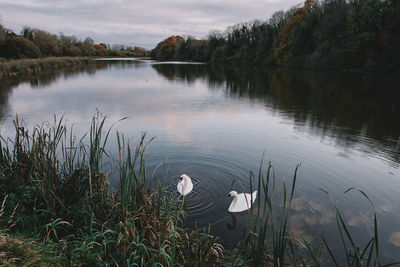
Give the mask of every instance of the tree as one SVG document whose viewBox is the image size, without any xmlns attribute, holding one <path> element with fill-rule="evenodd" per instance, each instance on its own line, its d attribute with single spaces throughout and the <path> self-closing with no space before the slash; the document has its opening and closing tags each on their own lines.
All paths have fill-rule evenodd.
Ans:
<svg viewBox="0 0 400 267">
<path fill-rule="evenodd" d="M 184 41 L 183 37 L 179 36 L 170 36 L 161 42 L 157 44 L 156 48 L 154 48 L 151 52 L 151 56 L 157 59 L 164 60 L 170 60 L 174 59 L 176 49 L 181 42 Z"/>
<path fill-rule="evenodd" d="M 25 38 L 16 36 L 17 37 L 7 37 L 4 41 L 0 48 L 0 55 L 1 57 L 17 59 L 20 58 L 37 58 L 41 56 L 41 54 L 39 48 L 33 43 Z"/>
<path fill-rule="evenodd" d="M 139 47 L 135 46 L 133 50 L 134 55 L 137 57 L 144 57 L 146 53 L 144 49 Z"/>
</svg>

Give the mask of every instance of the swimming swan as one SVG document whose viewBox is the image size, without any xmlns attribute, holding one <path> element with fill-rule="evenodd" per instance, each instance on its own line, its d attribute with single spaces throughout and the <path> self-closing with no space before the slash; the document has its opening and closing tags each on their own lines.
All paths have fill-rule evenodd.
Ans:
<svg viewBox="0 0 400 267">
<path fill-rule="evenodd" d="M 193 184 L 190 178 L 190 177 L 185 174 L 184 174 L 182 175 L 181 175 L 177 185 L 177 189 L 179 193 L 183 196 L 184 196 L 191 192 L 193 188 Z"/>
<path fill-rule="evenodd" d="M 228 199 L 232 198 L 233 197 L 234 198 L 231 204 L 228 209 L 229 212 L 241 212 L 246 210 L 250 208 L 251 206 L 251 198 L 253 202 L 253 204 L 256 198 L 257 192 L 258 191 L 254 191 L 252 194 L 252 199 L 250 194 L 246 192 L 246 198 L 244 193 L 239 194 L 235 191 L 231 191 L 228 195 Z"/>
</svg>

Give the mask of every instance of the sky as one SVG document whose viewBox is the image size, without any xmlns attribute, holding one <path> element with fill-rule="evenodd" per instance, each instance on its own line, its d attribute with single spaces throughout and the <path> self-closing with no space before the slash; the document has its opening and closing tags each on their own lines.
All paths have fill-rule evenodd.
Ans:
<svg viewBox="0 0 400 267">
<path fill-rule="evenodd" d="M 241 22 L 247 22 L 256 19 L 266 20 L 275 12 L 279 10 L 286 10 L 291 7 L 302 3 L 302 0 L 143 0 L 139 1 L 135 0 L 0 0 L 0 10 L 1 22 L 5 28 L 9 28 L 19 33 L 24 26 L 28 26 L 45 30 L 52 33 L 63 33 L 67 35 L 74 35 L 82 39 L 90 37 L 97 43 L 102 42 L 113 44 L 131 45 L 152 48 L 159 42 L 171 35 L 192 36 L 199 38 L 206 37 L 211 30 L 218 30 L 223 31 L 226 27 Z"/>
</svg>

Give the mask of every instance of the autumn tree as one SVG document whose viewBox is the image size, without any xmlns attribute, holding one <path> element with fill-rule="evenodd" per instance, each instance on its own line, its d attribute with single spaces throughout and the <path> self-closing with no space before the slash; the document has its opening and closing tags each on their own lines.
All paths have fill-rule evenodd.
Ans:
<svg viewBox="0 0 400 267">
<path fill-rule="evenodd" d="M 171 36 L 167 38 L 161 42 L 157 44 L 156 48 L 154 48 L 151 52 L 151 56 L 154 58 L 162 60 L 170 60 L 174 59 L 175 51 L 175 50 L 178 46 L 184 39 L 183 37 L 176 35 L 178 36 Z"/>
<path fill-rule="evenodd" d="M 144 57 L 146 53 L 144 49 L 140 47 L 135 46 L 133 50 L 134 55 L 137 57 Z"/>
<path fill-rule="evenodd" d="M 297 9 L 295 13 L 291 19 L 284 27 L 282 31 L 281 37 L 276 48 L 275 48 L 274 52 L 278 65 L 284 65 L 286 60 L 287 60 L 286 56 L 292 56 L 291 53 L 293 48 L 293 43 L 296 39 L 292 37 L 298 37 L 301 33 L 300 34 L 295 31 L 301 30 L 301 26 L 304 26 L 305 20 L 310 16 L 311 12 L 317 8 L 318 4 L 316 0 L 306 0 L 303 7 Z M 305 41 L 305 38 L 302 39 Z"/>
</svg>

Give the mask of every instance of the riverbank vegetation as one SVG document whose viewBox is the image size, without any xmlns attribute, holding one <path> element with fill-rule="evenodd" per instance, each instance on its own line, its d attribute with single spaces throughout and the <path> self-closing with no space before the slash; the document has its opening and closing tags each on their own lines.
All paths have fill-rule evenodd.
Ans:
<svg viewBox="0 0 400 267">
<path fill-rule="evenodd" d="M 177 36 L 172 36 L 159 43 L 150 53 L 153 58 L 163 60 L 179 60 L 209 62 L 223 64 L 262 65 L 327 69 L 374 71 L 400 71 L 400 3 L 396 0 L 353 0 L 349 1 L 341 0 L 306 0 L 303 6 L 297 6 L 285 11 L 279 11 L 273 14 L 269 19 L 237 24 L 228 28 L 223 32 L 212 31 L 206 39 L 198 40 L 192 37 L 184 38 Z"/>
<path fill-rule="evenodd" d="M 88 37 L 84 40 L 80 40 L 74 36 L 67 36 L 63 34 L 56 35 L 42 30 L 28 27 L 24 27 L 19 36 L 11 30 L 4 27 L 0 24 L 0 60 L 11 59 L 41 58 L 46 57 L 103 57 L 107 56 L 112 57 L 141 57 L 145 56 L 147 52 L 144 48 L 121 45 L 111 45 L 103 43 L 96 44 L 92 39 Z"/>
<path fill-rule="evenodd" d="M 270 162 L 264 174 L 262 165 L 257 179 L 250 174 L 250 190 L 258 189 L 257 201 L 250 211 L 250 231 L 234 251 L 226 251 L 214 236 L 210 235 L 210 229 L 194 230 L 184 229 L 181 223 L 185 215 L 182 199 L 158 182 L 158 177 L 146 170 L 145 161 L 146 146 L 153 140 L 143 135 L 134 147 L 121 133 L 116 132 L 118 150 L 115 157 L 107 149 L 107 141 L 112 136 L 111 129 L 104 129 L 105 120 L 95 116 L 88 132 L 79 140 L 64 123 L 62 118 L 51 123 L 45 123 L 28 130 L 18 117 L 14 120 L 16 136 L 12 139 L 0 138 L 0 261 L 12 266 L 30 266 L 45 265 L 60 266 L 105 265 L 128 266 L 172 266 L 176 265 L 195 266 L 207 265 L 238 266 L 302 266 L 332 264 L 338 266 L 343 261 L 348 266 L 376 266 L 380 265 L 377 218 L 373 216 L 375 232 L 366 244 L 356 244 L 338 209 L 336 209 L 337 226 L 343 242 L 344 254 L 339 256 L 333 253 L 325 239 L 315 248 L 303 240 L 297 240 L 291 237 L 288 216 L 294 194 L 298 167 L 290 184 L 283 183 L 279 190 L 274 168 Z M 110 187 L 108 172 L 103 171 L 106 166 L 115 166 L 113 172 L 118 176 L 118 186 Z"/>
<path fill-rule="evenodd" d="M 94 62 L 94 60 L 90 58 L 86 57 L 46 57 L 48 58 L 28 59 L 9 60 L 0 62 L 0 76 L 15 76 L 25 74 L 37 74 L 41 72 L 41 71 L 52 70 L 60 68 L 81 65 L 87 65 Z"/>
<path fill-rule="evenodd" d="M 115 162 L 118 167 L 119 185 L 115 192 L 109 187 L 107 174 L 102 172 L 103 157 L 107 155 L 105 148 L 110 130 L 103 133 L 104 119 L 93 118 L 87 140 L 75 139 L 60 119 L 48 127 L 44 124 L 28 131 L 16 118 L 15 122 L 16 138 L 8 143 L 2 138 L 0 146 L 0 192 L 3 202 L 0 219 L 2 240 L 13 240 L 19 244 L 20 251 L 10 248 L 13 242 L 5 242 L 9 245 L 1 247 L 0 260 L 14 261 L 17 266 L 27 260 L 22 251 L 24 247 L 31 247 L 33 257 L 40 260 L 47 255 L 45 247 L 52 246 L 52 255 L 57 255 L 56 266 L 104 265 L 108 264 L 125 266 L 161 264 L 188 263 L 195 264 L 217 260 L 222 256 L 222 248 L 212 236 L 200 231 L 186 232 L 177 226 L 183 215 L 180 199 L 167 197 L 161 185 L 154 183 L 149 188 L 147 184 L 151 179 L 146 172 L 144 158 L 146 143 L 150 141 L 144 135 L 134 149 L 122 135 L 118 135 L 119 155 Z M 24 237 L 12 236 L 19 233 Z"/>
</svg>

